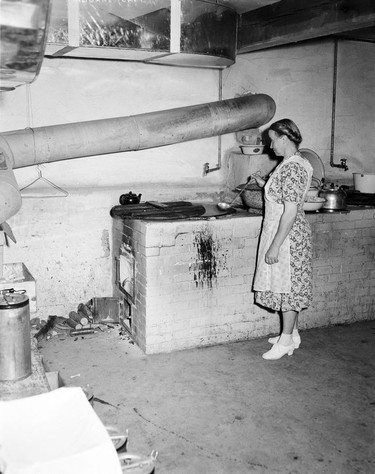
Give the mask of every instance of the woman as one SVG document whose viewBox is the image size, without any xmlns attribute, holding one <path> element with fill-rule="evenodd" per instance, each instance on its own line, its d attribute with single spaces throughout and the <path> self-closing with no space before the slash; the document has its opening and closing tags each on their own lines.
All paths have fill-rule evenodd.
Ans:
<svg viewBox="0 0 375 474">
<path fill-rule="evenodd" d="M 254 281 L 255 299 L 257 303 L 282 313 L 282 332 L 280 336 L 268 340 L 274 346 L 263 355 L 264 359 L 279 359 L 286 354 L 291 355 L 301 342 L 297 326 L 299 312 L 310 305 L 312 298 L 312 267 L 311 230 L 303 210 L 303 204 L 310 185 L 313 171 L 309 162 L 300 155 L 298 148 L 302 140 L 301 134 L 294 122 L 288 119 L 283 119 L 272 124 L 268 132 L 272 148 L 275 154 L 284 158 L 270 176 L 267 183 L 259 176 L 254 176 L 259 186 L 264 186 L 265 212 L 258 254 L 257 268 Z"/>
</svg>

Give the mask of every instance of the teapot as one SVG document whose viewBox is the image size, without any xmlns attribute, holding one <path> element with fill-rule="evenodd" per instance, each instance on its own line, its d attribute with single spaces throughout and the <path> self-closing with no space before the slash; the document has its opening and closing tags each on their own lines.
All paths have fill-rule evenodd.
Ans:
<svg viewBox="0 0 375 474">
<path fill-rule="evenodd" d="M 342 187 L 334 184 L 333 182 L 329 184 L 323 185 L 318 195 L 326 200 L 323 205 L 322 210 L 331 211 L 335 211 L 346 210 L 346 198 L 347 194 Z"/>
<path fill-rule="evenodd" d="M 133 193 L 130 190 L 130 192 L 126 194 L 122 194 L 119 199 L 120 204 L 123 205 L 135 204 L 139 204 L 141 199 L 142 194 L 135 195 L 137 194 Z"/>
</svg>

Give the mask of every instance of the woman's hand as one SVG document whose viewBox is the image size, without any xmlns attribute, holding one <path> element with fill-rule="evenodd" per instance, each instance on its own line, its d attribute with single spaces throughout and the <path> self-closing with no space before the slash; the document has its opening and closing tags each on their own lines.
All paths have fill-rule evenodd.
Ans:
<svg viewBox="0 0 375 474">
<path fill-rule="evenodd" d="M 278 249 L 275 245 L 271 244 L 271 245 L 267 252 L 266 251 L 265 259 L 266 263 L 270 265 L 275 264 L 273 263 L 278 263 L 279 259 L 278 260 L 279 252 L 279 247 Z"/>
<path fill-rule="evenodd" d="M 265 179 L 264 179 L 260 176 L 259 172 L 257 172 L 253 174 L 250 177 L 256 181 L 259 187 L 264 187 L 265 183 L 266 183 Z"/>
</svg>

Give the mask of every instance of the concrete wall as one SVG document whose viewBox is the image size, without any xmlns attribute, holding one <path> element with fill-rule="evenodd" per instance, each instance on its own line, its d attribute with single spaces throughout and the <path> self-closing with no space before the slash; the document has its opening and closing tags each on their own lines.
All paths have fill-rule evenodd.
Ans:
<svg viewBox="0 0 375 474">
<path fill-rule="evenodd" d="M 335 159 L 336 163 L 341 158 L 347 158 L 350 169 L 349 173 L 360 172 L 375 173 L 375 162 L 374 158 L 375 140 L 374 126 L 375 106 L 375 44 L 351 41 L 339 42 L 338 53 L 338 69 L 335 138 Z"/>
<path fill-rule="evenodd" d="M 111 241 L 112 222 L 108 212 L 122 193 L 131 191 L 143 194 L 142 200 L 215 200 L 226 183 L 231 152 L 239 150 L 233 133 L 222 137 L 221 144 L 223 169 L 202 177 L 203 164 L 208 161 L 212 169 L 218 162 L 218 138 L 206 139 L 149 150 L 86 158 L 44 165 L 40 168 L 47 179 L 70 193 L 66 197 L 42 180 L 26 190 L 21 211 L 9 221 L 19 243 L 5 247 L 5 262 L 24 262 L 37 281 L 38 302 L 41 317 L 51 314 L 65 315 L 87 297 L 111 296 L 111 247 L 104 252 L 103 241 Z M 332 41 L 318 41 L 313 43 L 296 45 L 239 56 L 235 65 L 223 72 L 223 99 L 249 91 L 269 93 L 277 102 L 276 119 L 289 115 L 299 124 L 305 137 L 303 146 L 315 150 L 322 158 L 328 174 L 340 180 L 361 168 L 374 172 L 372 154 L 375 145 L 371 119 L 375 109 L 373 89 L 375 81 L 373 68 L 375 51 L 374 45 L 351 42 L 340 43 L 339 52 L 337 159 L 343 149 L 357 158 L 348 174 L 329 167 L 333 50 Z M 0 131 L 117 116 L 123 116 L 219 100 L 219 75 L 218 71 L 167 67 L 121 62 L 45 58 L 39 77 L 33 84 L 0 95 Z M 20 187 L 25 186 L 38 177 L 36 166 L 15 171 Z M 351 132 L 354 123 L 356 132 Z"/>
<path fill-rule="evenodd" d="M 225 97 L 240 91 L 263 92 L 272 96 L 276 102 L 277 108 L 274 120 L 288 117 L 295 121 L 300 128 L 304 138 L 301 147 L 311 149 L 319 155 L 324 165 L 327 179 L 346 184 L 353 185 L 352 173 L 360 171 L 375 172 L 375 162 L 373 158 L 373 152 L 375 145 L 374 123 L 375 103 L 375 45 L 361 42 L 349 41 L 339 41 L 338 54 L 336 97 L 336 116 L 334 150 L 334 163 L 340 163 L 340 158 L 346 158 L 350 171 L 345 171 L 330 166 L 333 83 L 334 45 L 333 40 L 325 39 L 297 45 L 275 48 L 239 56 L 235 65 L 223 73 Z"/>
<path fill-rule="evenodd" d="M 127 116 L 219 100 L 218 71 L 174 68 L 123 62 L 45 58 L 38 78 L 33 84 L 19 88 L 13 92 L 0 94 L 0 131 L 123 116 Z M 217 173 L 203 179 L 203 164 L 208 161 L 215 165 L 217 161 L 218 139 L 214 138 L 146 150 L 85 158 L 43 165 L 43 174 L 61 187 L 121 187 L 125 189 L 146 183 L 172 183 L 176 186 L 216 184 L 220 181 Z M 15 172 L 21 187 L 31 182 L 37 175 L 35 168 L 26 168 Z"/>
</svg>

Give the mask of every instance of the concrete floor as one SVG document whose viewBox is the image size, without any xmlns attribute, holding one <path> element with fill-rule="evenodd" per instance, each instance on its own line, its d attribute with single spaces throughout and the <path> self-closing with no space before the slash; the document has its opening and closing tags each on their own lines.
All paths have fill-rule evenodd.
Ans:
<svg viewBox="0 0 375 474">
<path fill-rule="evenodd" d="M 260 355 L 270 348 L 266 338 L 165 354 L 145 356 L 126 336 L 119 336 L 119 328 L 78 339 L 69 336 L 41 341 L 39 345 L 47 370 L 58 371 L 66 385 L 79 385 L 92 390 L 95 397 L 112 404 L 94 403 L 94 408 L 105 424 L 115 425 L 122 431 L 129 428 L 129 452 L 147 455 L 154 449 L 159 452 L 156 474 L 257 473 L 375 473 L 375 320 L 301 332 L 302 344 L 292 357 L 285 356 L 280 361 L 264 361 Z"/>
</svg>

